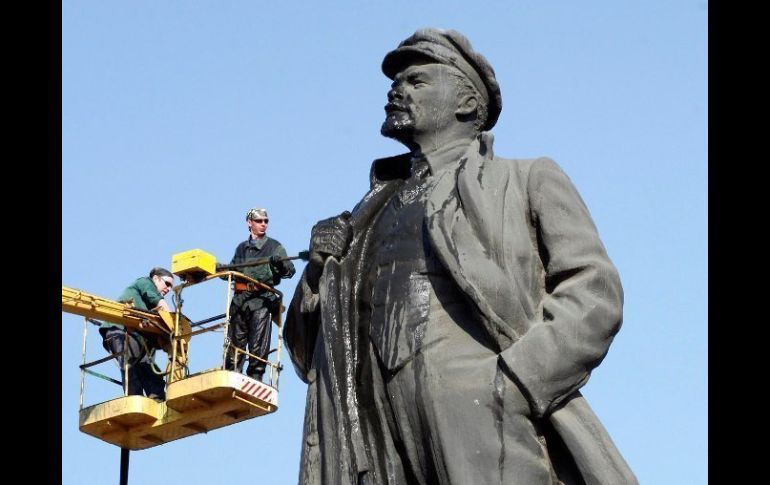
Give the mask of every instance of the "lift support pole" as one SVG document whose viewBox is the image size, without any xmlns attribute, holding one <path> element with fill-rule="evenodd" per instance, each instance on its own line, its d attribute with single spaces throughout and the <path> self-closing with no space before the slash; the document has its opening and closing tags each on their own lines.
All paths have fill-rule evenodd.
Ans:
<svg viewBox="0 0 770 485">
<path fill-rule="evenodd" d="M 130 449 L 125 448 L 121 448 L 120 471 L 120 480 L 119 485 L 128 485 L 129 458 Z"/>
</svg>

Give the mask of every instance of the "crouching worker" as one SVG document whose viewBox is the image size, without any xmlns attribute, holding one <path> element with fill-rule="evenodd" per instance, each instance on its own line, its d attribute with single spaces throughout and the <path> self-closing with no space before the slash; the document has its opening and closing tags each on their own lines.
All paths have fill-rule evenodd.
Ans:
<svg viewBox="0 0 770 485">
<path fill-rule="evenodd" d="M 165 383 L 163 377 L 154 370 L 154 350 L 157 346 L 155 335 L 138 331 L 127 333 L 122 325 L 103 322 L 99 331 L 103 338 L 103 346 L 109 353 L 116 354 L 124 380 L 124 355 L 127 354 L 128 376 L 127 395 L 144 395 L 157 401 L 165 401 Z M 123 291 L 118 301 L 131 303 L 134 308 L 145 311 L 161 309 L 171 311 L 163 297 L 173 288 L 174 276 L 168 269 L 157 267 L 152 269 L 148 276 L 139 278 Z"/>
</svg>

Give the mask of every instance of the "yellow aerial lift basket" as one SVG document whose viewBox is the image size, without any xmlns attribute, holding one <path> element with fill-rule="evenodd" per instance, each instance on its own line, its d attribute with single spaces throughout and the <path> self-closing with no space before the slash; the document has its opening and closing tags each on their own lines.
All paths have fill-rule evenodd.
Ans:
<svg viewBox="0 0 770 485">
<path fill-rule="evenodd" d="M 128 376 L 124 369 L 124 383 L 95 372 L 89 369 L 116 356 L 109 356 L 87 364 L 85 357 L 85 347 L 88 323 L 84 323 L 83 362 L 81 366 L 80 431 L 126 450 L 145 449 L 196 434 L 206 432 L 274 412 L 278 409 L 278 379 L 281 369 L 280 360 L 282 345 L 282 293 L 235 270 L 215 272 L 216 261 L 212 255 L 197 249 L 172 256 L 172 271 L 183 279 L 183 283 L 173 288 L 176 309 L 173 313 L 140 311 L 126 304 L 96 296 L 73 288 L 62 286 L 62 310 L 83 316 L 92 323 L 104 321 L 123 325 L 128 332 L 139 330 L 160 335 L 164 349 L 170 355 L 166 373 L 166 400 L 162 403 L 144 396 L 124 395 L 111 400 L 83 407 L 84 377 L 89 374 L 123 385 Z M 279 308 L 272 320 L 278 326 L 277 347 L 272 361 L 266 360 L 268 382 L 261 382 L 240 373 L 219 368 L 188 375 L 188 348 L 193 336 L 223 328 L 226 336 L 229 322 L 229 309 L 235 280 L 249 282 L 278 296 Z M 182 313 L 182 292 L 186 287 L 227 278 L 226 313 L 192 324 Z M 239 352 L 258 358 L 226 341 L 223 352 L 234 351 L 236 360 Z M 218 319 L 222 321 L 197 330 L 198 326 Z"/>
<path fill-rule="evenodd" d="M 203 433 L 273 412 L 277 409 L 278 391 L 273 387 L 236 372 L 225 370 L 214 370 L 201 373 L 169 384 L 165 402 L 159 402 L 143 396 L 126 396 L 84 408 L 80 412 L 80 431 L 125 449 L 136 450 L 145 449 L 199 433 Z"/>
</svg>

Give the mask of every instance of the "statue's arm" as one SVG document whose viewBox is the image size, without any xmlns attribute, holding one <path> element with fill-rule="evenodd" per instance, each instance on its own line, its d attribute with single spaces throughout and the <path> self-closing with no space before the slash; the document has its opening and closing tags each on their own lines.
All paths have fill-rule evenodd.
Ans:
<svg viewBox="0 0 770 485">
<path fill-rule="evenodd" d="M 299 281 L 288 309 L 283 333 L 287 349 L 297 374 L 304 382 L 308 383 L 307 375 L 312 365 L 313 355 L 320 326 L 320 307 L 318 293 L 314 293 L 307 284 L 307 267 Z"/>
<path fill-rule="evenodd" d="M 346 253 L 352 237 L 352 227 L 350 221 L 351 213 L 344 210 L 342 214 L 319 221 L 312 227 L 309 248 L 310 255 L 308 263 L 300 279 L 289 307 L 284 332 L 284 337 L 295 369 L 302 380 L 308 383 L 307 374 L 311 369 L 320 323 L 320 309 L 319 283 L 326 260 L 331 257 L 340 258 Z"/>
<path fill-rule="evenodd" d="M 534 163 L 530 173 L 527 188 L 532 220 L 536 231 L 538 248 L 545 270 L 545 289 L 538 319 L 520 339 L 501 353 L 501 359 L 513 375 L 514 379 L 528 396 L 533 412 L 539 416 L 546 415 L 566 397 L 584 385 L 593 369 L 601 362 L 622 322 L 623 292 L 617 270 L 609 259 L 586 206 L 566 174 L 550 159 L 540 159 Z"/>
</svg>

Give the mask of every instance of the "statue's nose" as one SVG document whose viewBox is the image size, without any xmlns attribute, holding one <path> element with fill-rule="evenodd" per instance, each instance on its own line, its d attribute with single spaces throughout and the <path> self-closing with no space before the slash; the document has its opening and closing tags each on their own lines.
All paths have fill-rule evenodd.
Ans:
<svg viewBox="0 0 770 485">
<path fill-rule="evenodd" d="M 392 101 L 397 99 L 399 100 L 403 99 L 403 95 L 401 91 L 401 90 L 396 87 L 394 87 L 389 90 L 387 95 L 388 99 L 388 101 L 392 102 Z"/>
</svg>

